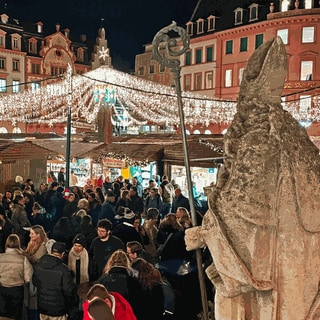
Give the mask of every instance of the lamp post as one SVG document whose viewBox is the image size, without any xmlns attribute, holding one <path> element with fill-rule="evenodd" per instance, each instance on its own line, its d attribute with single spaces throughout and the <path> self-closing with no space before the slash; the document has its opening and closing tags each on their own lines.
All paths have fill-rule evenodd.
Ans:
<svg viewBox="0 0 320 320">
<path fill-rule="evenodd" d="M 67 73 L 67 89 L 68 87 L 67 94 L 67 125 L 66 146 L 66 171 L 65 196 L 68 196 L 69 190 L 70 162 L 70 156 L 71 136 L 71 117 L 72 97 L 72 67 L 70 63 L 68 64 Z"/>
<path fill-rule="evenodd" d="M 190 39 L 185 29 L 177 26 L 175 22 L 171 22 L 173 23 L 162 29 L 155 35 L 152 43 L 153 49 L 153 58 L 159 62 L 162 66 L 170 68 L 174 76 L 176 93 L 178 102 L 178 109 L 180 121 L 184 159 L 188 188 L 190 207 L 191 214 L 193 225 L 197 225 L 197 221 L 195 209 L 190 167 L 189 160 L 189 155 L 186 135 L 184 114 L 183 107 L 183 103 L 181 94 L 180 73 L 181 70 L 179 58 L 175 59 L 186 52 L 189 48 Z M 197 264 L 203 311 L 203 320 L 209 320 L 208 312 L 207 299 L 201 251 L 197 248 L 196 253 Z M 160 53 L 160 44 L 165 45 L 165 54 Z M 177 35 L 179 35 L 179 41 L 184 46 L 178 47 Z M 176 35 L 176 37 L 172 37 L 172 33 Z"/>
</svg>

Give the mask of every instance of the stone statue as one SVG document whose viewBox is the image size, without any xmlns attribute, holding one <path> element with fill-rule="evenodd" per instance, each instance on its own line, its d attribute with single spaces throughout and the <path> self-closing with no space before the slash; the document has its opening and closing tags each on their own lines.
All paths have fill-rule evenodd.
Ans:
<svg viewBox="0 0 320 320">
<path fill-rule="evenodd" d="M 215 320 L 303 320 L 320 319 L 320 298 L 319 289 L 320 267 L 320 164 L 319 151 L 309 138 L 306 132 L 289 113 L 282 108 L 280 99 L 286 75 L 287 55 L 282 40 L 278 37 L 265 43 L 254 52 L 248 61 L 241 83 L 236 115 L 225 136 L 225 160 L 218 177 L 217 182 L 208 198 L 209 209 L 205 215 L 201 226 L 190 228 L 186 233 L 185 241 L 188 250 L 207 246 L 212 256 L 214 262 L 206 269 L 206 273 L 216 288 L 215 305 Z"/>
</svg>

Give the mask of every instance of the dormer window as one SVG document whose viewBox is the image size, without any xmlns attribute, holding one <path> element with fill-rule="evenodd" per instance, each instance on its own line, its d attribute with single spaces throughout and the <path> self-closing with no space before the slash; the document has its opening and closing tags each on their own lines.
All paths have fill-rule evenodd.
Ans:
<svg viewBox="0 0 320 320">
<path fill-rule="evenodd" d="M 42 22 L 38 22 L 37 25 L 37 31 L 38 33 L 42 33 L 43 31 L 43 23 Z"/>
<path fill-rule="evenodd" d="M 200 34 L 204 32 L 204 19 L 198 19 L 197 22 L 197 34 Z"/>
<path fill-rule="evenodd" d="M 29 52 L 32 53 L 36 53 L 37 51 L 37 42 L 35 38 L 31 38 L 30 40 L 29 38 Z"/>
<path fill-rule="evenodd" d="M 190 21 L 186 23 L 187 31 L 188 35 L 191 36 L 193 35 L 193 23 Z"/>
<path fill-rule="evenodd" d="M 238 6 L 238 8 L 234 10 L 235 16 L 235 25 L 238 25 L 243 23 L 243 8 L 239 8 Z"/>
<path fill-rule="evenodd" d="M 305 9 L 311 9 L 313 6 L 313 0 L 305 0 Z"/>
<path fill-rule="evenodd" d="M 12 34 L 11 36 L 12 50 L 21 50 L 21 36 L 17 34 Z"/>
<path fill-rule="evenodd" d="M 258 4 L 254 3 L 249 6 L 250 13 L 249 11 L 249 22 L 253 21 L 258 20 L 258 8 L 259 8 Z"/>
<path fill-rule="evenodd" d="M 85 61 L 84 60 L 84 50 L 82 48 L 78 48 L 77 53 L 77 60 L 81 62 Z"/>
<path fill-rule="evenodd" d="M 207 18 L 208 22 L 208 30 L 206 31 L 213 31 L 215 30 L 215 26 L 216 22 L 215 16 L 211 16 L 213 15 L 210 16 Z"/>
<path fill-rule="evenodd" d="M 290 2 L 289 0 L 283 0 L 281 4 L 281 12 L 285 12 L 289 10 Z"/>
</svg>

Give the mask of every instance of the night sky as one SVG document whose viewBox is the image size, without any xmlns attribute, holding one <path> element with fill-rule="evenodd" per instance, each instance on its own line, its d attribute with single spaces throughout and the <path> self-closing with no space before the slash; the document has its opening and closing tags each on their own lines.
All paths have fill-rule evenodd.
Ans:
<svg viewBox="0 0 320 320">
<path fill-rule="evenodd" d="M 101 25 L 101 19 L 104 19 L 102 23 L 106 31 L 106 36 L 111 55 L 113 62 L 120 61 L 134 68 L 134 56 L 144 51 L 143 45 L 152 42 L 153 38 L 157 32 L 168 25 L 174 20 L 178 25 L 183 26 L 190 18 L 198 0 L 159 0 L 155 1 L 151 0 L 57 0 L 53 1 L 37 0 L 10 0 L 6 1 L 0 1 L 1 9 L 1 13 L 6 12 L 10 18 L 19 19 L 21 24 L 25 22 L 34 22 L 43 21 L 45 32 L 55 32 L 55 24 L 59 22 L 62 30 L 69 27 L 71 34 L 75 35 L 86 34 L 88 38 L 95 39 L 98 33 L 98 30 Z"/>
</svg>

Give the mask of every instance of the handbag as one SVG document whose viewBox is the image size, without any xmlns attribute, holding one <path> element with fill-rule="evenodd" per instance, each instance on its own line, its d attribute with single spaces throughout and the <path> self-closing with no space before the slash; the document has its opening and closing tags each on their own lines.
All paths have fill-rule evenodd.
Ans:
<svg viewBox="0 0 320 320">
<path fill-rule="evenodd" d="M 157 250 L 157 255 L 160 257 L 166 245 L 171 237 L 173 233 L 170 233 L 167 237 L 164 243 L 160 245 L 159 246 Z"/>
</svg>

